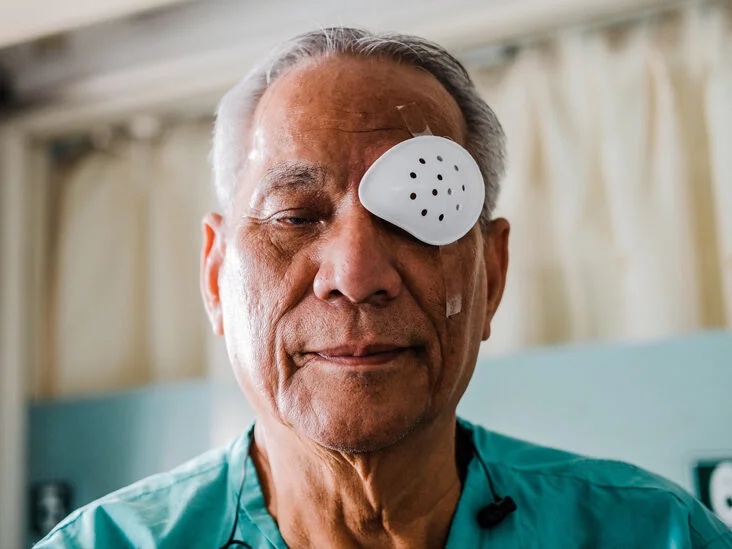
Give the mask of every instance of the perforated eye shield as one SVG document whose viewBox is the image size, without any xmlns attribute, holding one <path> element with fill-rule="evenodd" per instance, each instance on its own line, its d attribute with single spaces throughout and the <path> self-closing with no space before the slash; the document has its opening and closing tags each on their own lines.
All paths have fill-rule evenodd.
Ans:
<svg viewBox="0 0 732 549">
<path fill-rule="evenodd" d="M 428 244 L 440 246 L 451 244 L 463 237 L 476 223 L 482 211 L 485 193 L 481 172 L 476 162 L 464 148 L 449 139 L 430 135 L 421 135 L 402 142 L 389 149 L 373 163 L 364 175 L 359 186 L 359 198 L 364 207 L 373 214 L 403 229 L 418 239 Z"/>
</svg>

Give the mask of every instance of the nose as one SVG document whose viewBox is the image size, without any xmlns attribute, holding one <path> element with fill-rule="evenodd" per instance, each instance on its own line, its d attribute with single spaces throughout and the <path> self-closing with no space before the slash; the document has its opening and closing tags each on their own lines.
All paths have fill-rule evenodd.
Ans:
<svg viewBox="0 0 732 549">
<path fill-rule="evenodd" d="M 358 204 L 350 207 L 348 212 L 342 212 L 323 238 L 319 267 L 314 282 L 314 293 L 319 299 L 330 301 L 347 300 L 352 303 L 366 303 L 378 306 L 383 306 L 400 294 L 402 287 L 402 279 L 395 265 L 395 252 L 380 221 Z"/>
</svg>

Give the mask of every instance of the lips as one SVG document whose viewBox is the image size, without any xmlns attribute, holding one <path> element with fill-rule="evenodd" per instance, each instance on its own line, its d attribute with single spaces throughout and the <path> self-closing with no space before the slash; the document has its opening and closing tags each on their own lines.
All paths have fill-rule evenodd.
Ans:
<svg viewBox="0 0 732 549">
<path fill-rule="evenodd" d="M 389 344 L 374 344 L 376 345 L 354 346 L 340 346 L 316 351 L 311 354 L 327 362 L 338 365 L 347 366 L 373 366 L 386 364 L 395 360 L 404 354 L 413 350 L 412 347 Z"/>
</svg>

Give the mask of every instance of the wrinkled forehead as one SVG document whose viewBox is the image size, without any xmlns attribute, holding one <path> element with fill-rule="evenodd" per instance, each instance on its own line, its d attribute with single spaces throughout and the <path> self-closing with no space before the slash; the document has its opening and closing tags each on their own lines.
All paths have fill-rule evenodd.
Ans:
<svg viewBox="0 0 732 549">
<path fill-rule="evenodd" d="M 250 137 L 256 134 L 259 138 L 296 139 L 309 132 L 332 132 L 355 133 L 393 130 L 402 132 L 402 140 L 410 137 L 408 125 L 397 107 L 408 103 L 417 107 L 410 112 L 418 112 L 433 134 L 448 137 L 464 145 L 465 130 L 463 117 L 453 98 L 434 76 L 424 70 L 383 58 L 359 58 L 348 56 L 334 56 L 298 65 L 285 73 L 265 92 L 256 109 L 252 121 Z"/>
</svg>

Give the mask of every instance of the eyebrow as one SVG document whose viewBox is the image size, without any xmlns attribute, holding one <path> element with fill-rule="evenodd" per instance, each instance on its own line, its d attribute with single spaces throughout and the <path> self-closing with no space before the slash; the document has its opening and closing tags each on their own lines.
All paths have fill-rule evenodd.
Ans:
<svg viewBox="0 0 732 549">
<path fill-rule="evenodd" d="M 262 178 L 260 190 L 263 194 L 285 190 L 296 190 L 309 187 L 316 187 L 321 188 L 325 178 L 325 168 L 319 165 L 303 162 L 282 162 L 269 167 Z"/>
</svg>

